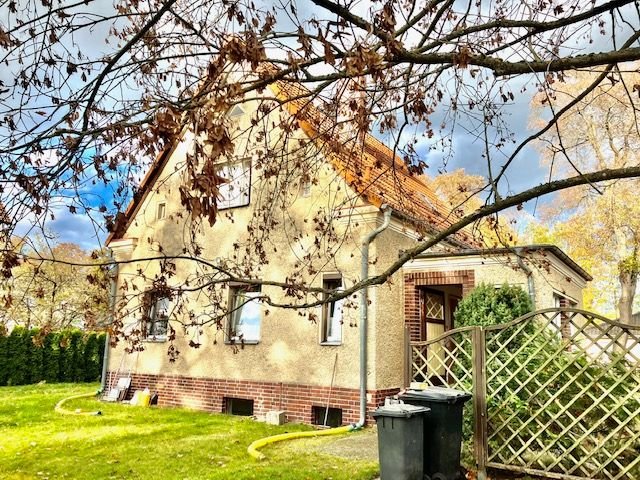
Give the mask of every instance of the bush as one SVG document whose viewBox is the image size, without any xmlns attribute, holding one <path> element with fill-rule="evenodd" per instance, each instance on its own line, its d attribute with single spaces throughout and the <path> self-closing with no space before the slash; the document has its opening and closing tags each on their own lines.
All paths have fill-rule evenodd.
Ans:
<svg viewBox="0 0 640 480">
<path fill-rule="evenodd" d="M 488 326 L 506 323 L 532 311 L 533 307 L 530 297 L 521 287 L 504 284 L 499 288 L 486 284 L 481 284 L 460 301 L 454 315 L 456 328 L 467 326 Z"/>
<path fill-rule="evenodd" d="M 103 359 L 105 334 L 84 333 L 79 330 L 68 330 L 60 332 L 52 332 L 42 336 L 37 329 L 28 330 L 17 326 L 10 335 L 0 334 L 0 385 L 21 385 L 43 381 L 51 382 L 92 382 L 100 379 L 102 360 Z"/>
<path fill-rule="evenodd" d="M 8 338 L 5 331 L 0 332 L 0 385 L 6 385 L 7 381 L 7 371 L 6 367 L 8 359 L 6 350 L 7 346 Z"/>
<path fill-rule="evenodd" d="M 521 287 L 505 284 L 498 288 L 487 284 L 480 284 L 460 301 L 454 315 L 455 328 L 470 326 L 489 326 L 507 323 L 532 311 L 532 303 L 530 297 Z M 471 406 L 465 408 L 463 427 L 463 434 L 465 439 L 470 439 L 473 434 L 473 414 Z M 459 357 L 457 367 L 454 367 L 459 379 L 462 374 L 462 370 L 471 371 L 471 346 L 468 345 L 467 357 Z M 520 347 L 519 343 L 516 339 L 509 345 L 509 349 L 502 353 L 506 356 Z M 472 387 L 470 378 L 469 383 L 463 386 L 465 390 L 470 392 Z M 528 325 L 527 329 L 534 328 Z"/>
<path fill-rule="evenodd" d="M 575 440 L 585 434 L 585 428 L 597 425 L 598 429 L 581 439 L 581 449 L 597 451 L 606 456 L 606 452 L 616 452 L 617 463 L 609 465 L 608 470 L 614 474 L 619 473 L 618 466 L 631 464 L 637 456 L 639 444 L 621 447 L 639 427 L 640 423 L 628 423 L 627 429 L 621 429 L 621 425 L 631 421 L 632 417 L 640 408 L 640 399 L 637 395 L 637 364 L 631 364 L 624 358 L 595 360 L 579 349 L 573 349 L 554 328 L 549 328 L 546 320 L 540 321 L 536 318 L 514 326 L 486 332 L 487 413 L 490 419 L 488 426 L 490 439 L 498 426 L 510 432 L 528 424 L 532 432 L 544 426 L 537 434 L 536 440 L 524 449 L 521 456 L 533 461 L 539 454 L 542 461 L 557 461 L 566 469 L 572 468 L 575 463 L 574 457 L 580 453 Z M 461 301 L 454 315 L 457 327 L 479 325 L 484 327 L 507 323 L 529 312 L 532 304 L 522 288 L 505 286 L 498 289 L 482 284 Z M 471 408 L 465 408 L 464 427 L 465 440 L 471 438 L 473 428 Z M 499 435 L 488 445 L 491 450 L 501 447 L 506 438 Z M 470 361 L 458 354 L 458 365 L 471 369 Z M 471 378 L 460 387 L 471 391 Z M 519 447 L 525 436 L 522 440 L 509 440 Z M 555 445 L 550 449 L 544 450 L 544 445 Z"/>
</svg>

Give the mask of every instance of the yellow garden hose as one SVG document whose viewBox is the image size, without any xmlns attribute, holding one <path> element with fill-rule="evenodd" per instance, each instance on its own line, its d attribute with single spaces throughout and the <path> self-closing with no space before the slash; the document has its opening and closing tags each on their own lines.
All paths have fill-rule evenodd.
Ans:
<svg viewBox="0 0 640 480">
<path fill-rule="evenodd" d="M 63 406 L 66 402 L 72 400 L 82 398 L 95 397 L 96 393 L 85 393 L 71 396 L 63 399 L 58 402 L 55 407 L 54 410 L 58 413 L 66 415 L 85 415 L 94 416 L 101 415 L 101 411 L 83 412 L 78 409 L 74 411 L 66 409 Z"/>
<path fill-rule="evenodd" d="M 337 435 L 350 432 L 356 429 L 351 425 L 326 430 L 319 430 L 299 432 L 286 433 L 263 438 L 255 441 L 249 445 L 247 450 L 248 454 L 257 460 L 263 460 L 267 457 L 257 450 L 267 445 L 287 440 L 299 438 Z"/>
</svg>

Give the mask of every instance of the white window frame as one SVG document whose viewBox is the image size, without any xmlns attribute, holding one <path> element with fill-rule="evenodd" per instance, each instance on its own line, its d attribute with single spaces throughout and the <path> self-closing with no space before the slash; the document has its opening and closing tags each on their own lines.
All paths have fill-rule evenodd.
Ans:
<svg viewBox="0 0 640 480">
<path fill-rule="evenodd" d="M 325 303 L 322 305 L 320 340 L 321 345 L 342 345 L 343 310 L 343 303 L 344 299 L 340 299 Z M 342 276 L 339 274 L 331 274 L 323 276 L 323 288 L 336 288 L 336 283 L 339 283 L 338 290 L 342 290 L 343 286 Z M 325 293 L 322 297 L 326 300 L 330 294 Z"/>
<path fill-rule="evenodd" d="M 169 329 L 169 314 L 171 306 L 171 302 L 170 297 L 154 295 L 151 292 L 152 302 L 149 308 L 148 316 L 145 320 L 144 331 L 144 340 L 149 341 L 166 341 Z M 156 334 L 157 329 L 156 327 L 159 322 L 164 322 L 164 333 Z"/>
<path fill-rule="evenodd" d="M 253 286 L 244 284 L 229 285 L 228 317 L 227 334 L 227 343 L 258 344 L 261 336 L 262 318 L 262 306 L 258 299 L 262 297 L 261 287 L 257 286 Z M 243 323 L 251 318 L 243 315 L 253 315 L 253 319 L 257 318 L 257 330 L 253 335 L 249 334 L 249 329 L 243 329 Z"/>
<path fill-rule="evenodd" d="M 219 210 L 246 206 L 250 204 L 251 186 L 251 159 L 241 159 L 218 164 L 216 168 L 216 172 L 220 177 L 225 178 L 227 182 L 218 185 L 218 194 L 217 205 Z"/>
<path fill-rule="evenodd" d="M 309 180 L 302 180 L 300 186 L 300 196 L 303 198 L 309 198 L 311 195 L 311 181 Z"/>
<path fill-rule="evenodd" d="M 166 211 L 167 205 L 165 201 L 164 201 L 157 203 L 156 212 L 156 220 L 162 220 L 166 218 Z"/>
</svg>

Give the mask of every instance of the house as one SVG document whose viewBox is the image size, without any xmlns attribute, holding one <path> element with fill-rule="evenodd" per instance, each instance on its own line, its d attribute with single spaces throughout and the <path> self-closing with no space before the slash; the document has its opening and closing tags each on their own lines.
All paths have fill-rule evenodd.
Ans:
<svg viewBox="0 0 640 480">
<path fill-rule="evenodd" d="M 269 306 L 259 299 L 268 297 L 272 303 L 284 305 L 299 300 L 277 282 L 286 282 L 336 290 L 359 281 L 363 238 L 378 227 L 385 227 L 369 245 L 370 276 L 397 260 L 399 253 L 421 239 L 452 224 L 447 208 L 418 176 L 412 174 L 387 146 L 371 136 L 349 138 L 350 131 L 336 131 L 334 121 L 318 107 L 300 98 L 304 87 L 278 81 L 266 94 L 269 109 L 259 99 L 233 108 L 229 114 L 238 146 L 255 153 L 251 158 L 229 155 L 216 172 L 229 182 L 220 185 L 218 219 L 213 225 L 199 225 L 195 233 L 185 227 L 188 216 L 181 205 L 180 178 L 195 135 L 184 132 L 159 156 L 127 211 L 125 224 L 107 241 L 119 265 L 116 320 L 130 336 L 108 352 L 109 383 L 124 372 L 131 375 L 134 389 L 148 388 L 159 393 L 159 404 L 261 416 L 271 411 L 284 411 L 289 421 L 336 424 L 356 422 L 360 417 L 360 310 L 354 297 L 302 310 Z M 454 326 L 450 318 L 456 302 L 479 281 L 512 282 L 535 287 L 537 306 L 553 306 L 555 296 L 581 306 L 581 290 L 590 276 L 554 246 L 534 246 L 518 252 L 510 250 L 483 251 L 470 232 L 463 230 L 396 272 L 385 285 L 369 289 L 366 377 L 366 411 L 370 411 L 403 386 L 405 375 L 405 327 L 419 340 Z M 289 138 L 277 163 L 266 151 L 251 145 L 252 140 L 283 146 L 282 130 L 291 130 L 289 121 L 301 130 Z M 148 258 L 181 256 L 190 244 L 197 243 L 195 260 L 171 259 L 169 276 L 166 263 Z M 169 279 L 162 286 L 182 290 L 180 302 L 155 287 L 160 277 Z M 238 281 L 236 277 L 270 279 L 271 285 Z M 387 226 L 380 207 L 388 204 L 393 211 Z M 216 282 L 231 271 L 233 280 Z"/>
</svg>

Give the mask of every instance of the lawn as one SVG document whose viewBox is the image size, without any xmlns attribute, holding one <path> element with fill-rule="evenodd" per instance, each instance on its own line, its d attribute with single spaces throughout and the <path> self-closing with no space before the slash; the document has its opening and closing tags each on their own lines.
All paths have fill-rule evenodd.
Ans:
<svg viewBox="0 0 640 480">
<path fill-rule="evenodd" d="M 66 416 L 55 413 L 53 408 L 57 401 L 70 395 L 97 390 L 97 385 L 47 384 L 18 387 L 0 387 L 0 478 L 5 479 L 235 479 L 327 479 L 362 480 L 374 478 L 378 470 L 377 462 L 348 459 L 327 454 L 317 449 L 293 448 L 285 444 L 268 447 L 263 450 L 268 459 L 258 463 L 246 454 L 246 448 L 254 440 L 270 435 L 310 428 L 300 425 L 270 426 L 245 418 L 180 409 L 135 407 L 102 403 L 92 399 L 83 399 L 69 402 L 65 407 L 71 409 L 102 410 L 103 416 Z"/>
</svg>

